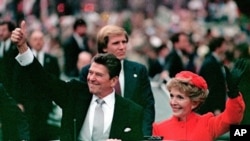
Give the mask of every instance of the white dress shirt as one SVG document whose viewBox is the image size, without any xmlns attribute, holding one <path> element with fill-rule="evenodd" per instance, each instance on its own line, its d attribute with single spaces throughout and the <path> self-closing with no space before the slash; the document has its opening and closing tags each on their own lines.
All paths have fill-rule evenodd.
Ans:
<svg viewBox="0 0 250 141">
<path fill-rule="evenodd" d="M 104 114 L 104 131 L 102 132 L 106 132 L 106 131 L 111 125 L 113 117 L 114 110 L 115 98 L 115 93 L 113 89 L 113 92 L 107 96 L 102 99 L 106 102 L 102 105 L 102 107 Z M 94 113 L 96 105 L 97 105 L 96 100 L 97 98 L 98 100 L 98 97 L 94 95 L 93 95 L 89 108 L 88 113 L 89 111 L 89 127 L 91 135 L 92 136 L 93 127 L 94 117 Z"/>
<path fill-rule="evenodd" d="M 29 47 L 28 50 L 21 54 L 19 53 L 15 58 L 21 66 L 26 66 L 32 63 L 34 59 L 34 56 L 31 50 L 30 49 Z"/>
<path fill-rule="evenodd" d="M 121 96 L 124 97 L 124 87 L 125 83 L 124 70 L 124 62 L 122 59 L 121 64 L 121 70 L 119 76 L 119 80 L 121 92 Z"/>
<path fill-rule="evenodd" d="M 77 34 L 75 33 L 73 33 L 73 37 L 74 37 L 80 49 L 85 49 L 83 42 L 83 38 Z"/>
<path fill-rule="evenodd" d="M 43 51 L 39 51 L 39 52 L 33 49 L 32 50 L 32 51 L 34 55 L 43 67 L 44 65 L 44 55 L 45 55 Z"/>
<path fill-rule="evenodd" d="M 11 41 L 10 39 L 5 40 L 7 41 L 3 41 L 1 42 L 0 51 L 0 57 L 3 57 L 4 56 L 4 52 L 8 51 L 10 47 Z"/>
<path fill-rule="evenodd" d="M 1 42 L 0 49 L 0 57 L 3 57 L 4 51 L 5 42 Z"/>
</svg>

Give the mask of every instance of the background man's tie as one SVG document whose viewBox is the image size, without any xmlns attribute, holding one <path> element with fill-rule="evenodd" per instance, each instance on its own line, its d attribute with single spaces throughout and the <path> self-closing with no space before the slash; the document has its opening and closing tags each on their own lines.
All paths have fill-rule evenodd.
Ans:
<svg viewBox="0 0 250 141">
<path fill-rule="evenodd" d="M 119 81 L 117 81 L 117 82 L 114 88 L 115 88 L 115 90 L 116 94 L 121 95 L 121 89 Z"/>
</svg>

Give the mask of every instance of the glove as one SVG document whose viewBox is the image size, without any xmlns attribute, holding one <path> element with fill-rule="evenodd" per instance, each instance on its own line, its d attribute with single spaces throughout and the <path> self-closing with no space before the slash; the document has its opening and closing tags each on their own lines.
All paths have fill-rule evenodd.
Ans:
<svg viewBox="0 0 250 141">
<path fill-rule="evenodd" d="M 230 98 L 234 98 L 238 96 L 239 94 L 239 90 L 238 86 L 242 77 L 242 76 L 246 69 L 247 65 L 247 61 L 245 59 L 241 59 L 236 61 L 234 66 L 230 73 L 228 74 L 226 78 L 228 90 L 228 97 Z"/>
</svg>

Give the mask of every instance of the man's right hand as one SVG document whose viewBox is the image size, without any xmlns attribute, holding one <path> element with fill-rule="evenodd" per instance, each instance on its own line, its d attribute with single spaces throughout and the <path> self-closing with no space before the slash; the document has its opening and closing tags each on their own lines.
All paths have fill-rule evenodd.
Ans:
<svg viewBox="0 0 250 141">
<path fill-rule="evenodd" d="M 11 40 L 12 42 L 16 44 L 19 51 L 19 53 L 21 53 L 25 52 L 28 48 L 26 44 L 26 25 L 25 21 L 22 21 L 21 24 L 20 28 L 16 28 L 16 29 L 12 31 Z"/>
</svg>

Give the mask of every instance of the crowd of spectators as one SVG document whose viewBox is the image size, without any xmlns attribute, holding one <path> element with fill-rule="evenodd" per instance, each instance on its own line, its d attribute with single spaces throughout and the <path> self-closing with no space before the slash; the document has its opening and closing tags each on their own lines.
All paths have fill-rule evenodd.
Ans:
<svg viewBox="0 0 250 141">
<path fill-rule="evenodd" d="M 229 43 L 228 61 L 232 61 L 232 55 L 234 46 L 243 42 L 249 42 L 249 25 L 247 16 L 240 12 L 236 2 L 232 0 L 217 0 L 213 1 L 207 0 L 181 0 L 175 1 L 171 0 L 157 1 L 144 0 L 124 1 L 120 0 L 116 1 L 110 0 L 105 1 L 89 0 L 79 0 L 75 1 L 59 0 L 55 1 L 49 0 L 34 0 L 28 1 L 24 0 L 16 1 L 11 1 L 3 0 L 0 7 L 0 16 L 1 20 L 14 20 L 18 25 L 24 18 L 29 25 L 28 32 L 38 28 L 45 33 L 46 40 L 44 50 L 58 57 L 61 70 L 63 73 L 64 67 L 63 44 L 64 40 L 70 36 L 73 31 L 73 23 L 75 18 L 83 18 L 87 24 L 87 35 L 89 39 L 89 49 L 93 56 L 96 52 L 95 43 L 95 35 L 99 28 L 106 24 L 114 24 L 119 25 L 125 28 L 129 34 L 131 39 L 131 43 L 128 49 L 128 58 L 142 63 L 149 67 L 148 60 L 157 56 L 154 50 L 163 44 L 167 44 L 167 48 L 171 49 L 171 44 L 169 38 L 175 33 L 180 32 L 184 32 L 189 35 L 192 46 L 197 55 L 202 58 L 206 52 L 207 43 L 211 36 L 224 36 Z M 199 60 L 197 63 L 197 70 L 199 67 Z"/>
</svg>

